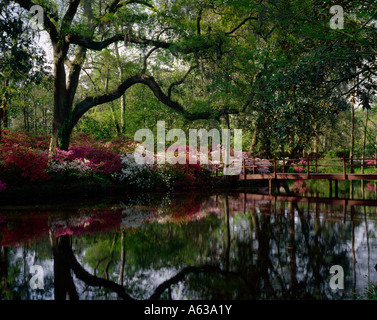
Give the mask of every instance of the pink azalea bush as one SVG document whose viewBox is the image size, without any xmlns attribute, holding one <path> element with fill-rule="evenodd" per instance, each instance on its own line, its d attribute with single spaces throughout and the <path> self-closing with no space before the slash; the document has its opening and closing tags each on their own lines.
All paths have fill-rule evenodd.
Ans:
<svg viewBox="0 0 377 320">
<path fill-rule="evenodd" d="M 87 146 L 75 146 L 66 151 L 57 149 L 49 167 L 53 171 L 60 172 L 68 170 L 76 171 L 83 175 L 90 172 L 100 174 L 109 175 L 120 170 L 122 168 L 120 156 L 111 151 L 101 149 Z"/>
<path fill-rule="evenodd" d="M 201 165 L 199 159 L 203 157 L 198 150 L 198 156 L 194 164 L 190 163 L 190 147 L 184 145 L 186 164 L 179 164 L 151 165 L 146 170 L 137 168 L 135 163 L 131 161 L 124 155 L 131 154 L 137 147 L 138 143 L 126 137 L 117 138 L 110 141 L 99 141 L 81 133 L 73 134 L 69 150 L 67 151 L 57 149 L 52 156 L 48 153 L 50 136 L 41 134 L 32 134 L 19 131 L 9 132 L 4 130 L 0 144 L 0 176 L 9 183 L 18 184 L 29 182 L 42 182 L 57 179 L 65 179 L 71 177 L 86 178 L 97 178 L 111 181 L 115 179 L 128 185 L 151 188 L 159 185 L 171 188 L 193 188 L 207 183 L 209 177 L 212 173 L 212 160 L 210 155 L 208 165 Z M 0 182 L 0 192 L 6 188 L 5 183 Z M 266 166 L 271 165 L 267 161 Z"/>
<path fill-rule="evenodd" d="M 50 179 L 50 177 L 46 171 L 47 169 L 48 157 L 48 153 L 18 144 L 12 144 L 7 143 L 0 145 L 0 174 L 7 176 L 19 175 L 30 182 L 39 181 L 46 181 Z"/>
<path fill-rule="evenodd" d="M 2 142 L 0 145 L 0 175 L 7 177 L 9 181 L 21 177 L 27 181 L 31 182 L 40 181 L 46 181 L 50 179 L 50 177 L 47 172 L 48 154 L 45 149 L 48 148 L 48 138 L 42 135 L 31 135 L 20 131 L 10 132 L 4 129 L 2 137 Z"/>
<path fill-rule="evenodd" d="M 4 191 L 6 188 L 6 184 L 0 180 L 0 192 Z"/>
<path fill-rule="evenodd" d="M 309 189 L 308 188 L 306 184 L 303 180 L 299 179 L 301 180 L 295 180 L 294 183 L 293 190 L 294 192 L 298 192 L 300 194 L 305 192 Z"/>
</svg>

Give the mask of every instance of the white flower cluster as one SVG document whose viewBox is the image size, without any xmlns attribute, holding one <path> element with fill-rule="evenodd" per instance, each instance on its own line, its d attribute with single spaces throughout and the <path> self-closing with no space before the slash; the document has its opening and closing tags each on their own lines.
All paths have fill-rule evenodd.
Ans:
<svg viewBox="0 0 377 320">
<path fill-rule="evenodd" d="M 127 181 L 128 184 L 135 185 L 142 188 L 146 188 L 150 187 L 153 183 L 153 178 L 152 173 L 150 169 L 151 165 L 145 164 L 139 164 L 135 162 L 133 154 L 121 154 L 120 157 L 122 165 L 121 173 L 117 175 L 120 181 Z"/>
<path fill-rule="evenodd" d="M 77 174 L 77 176 L 81 177 L 90 175 L 92 172 L 92 168 L 87 164 L 91 162 L 90 161 L 86 159 L 75 159 L 71 161 L 53 161 L 49 163 L 49 171 L 54 172 L 60 173 L 61 172 L 71 172 Z"/>
</svg>

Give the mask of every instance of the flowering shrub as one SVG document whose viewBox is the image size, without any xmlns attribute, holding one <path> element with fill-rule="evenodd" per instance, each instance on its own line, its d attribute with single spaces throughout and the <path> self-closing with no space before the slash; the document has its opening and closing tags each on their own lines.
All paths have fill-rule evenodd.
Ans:
<svg viewBox="0 0 377 320">
<path fill-rule="evenodd" d="M 17 175 L 20 173 L 21 176 L 31 182 L 38 181 L 38 180 L 43 181 L 49 180 L 50 177 L 47 172 L 48 154 L 45 152 L 39 150 L 35 150 L 30 147 L 26 147 L 19 144 L 12 144 L 6 143 L 1 145 L 0 146 L 0 155 L 1 173 L 5 175 Z"/>
<path fill-rule="evenodd" d="M 157 169 L 156 173 L 164 184 L 167 187 L 171 189 L 177 188 L 181 188 L 188 189 L 193 188 L 206 182 L 206 178 L 210 176 L 211 172 L 198 164 L 190 164 L 182 164 L 166 165 Z"/>
<path fill-rule="evenodd" d="M 294 183 L 293 190 L 294 192 L 298 192 L 300 194 L 306 192 L 308 188 L 306 184 L 303 180 L 299 179 L 301 180 L 295 180 Z"/>
<path fill-rule="evenodd" d="M 75 174 L 79 177 L 90 176 L 92 173 L 92 169 L 87 164 L 88 160 L 84 159 L 75 159 L 72 161 L 63 161 L 65 160 L 58 161 L 54 160 L 49 163 L 49 171 L 52 172 L 65 174 L 69 174 L 71 173 Z"/>
<path fill-rule="evenodd" d="M 120 170 L 122 168 L 120 156 L 113 152 L 95 148 L 85 147 L 73 147 L 69 149 L 68 160 L 82 159 L 82 161 L 86 160 L 85 162 L 94 172 L 98 173 L 102 173 L 106 175 L 109 175 Z"/>
<path fill-rule="evenodd" d="M 145 189 L 158 185 L 169 188 L 191 188 L 205 184 L 214 167 L 214 154 L 209 147 L 210 155 L 201 154 L 199 150 L 194 164 L 190 164 L 190 150 L 191 146 L 182 146 L 185 151 L 184 155 L 186 164 L 146 165 L 140 165 L 136 163 L 133 156 L 130 152 L 134 152 L 139 143 L 125 137 L 121 137 L 108 142 L 100 141 L 81 133 L 73 134 L 69 151 L 57 150 L 51 158 L 48 153 L 50 136 L 40 134 L 36 135 L 18 131 L 11 132 L 3 131 L 4 135 L 0 147 L 0 174 L 2 178 L 13 183 L 23 183 L 25 179 L 32 182 L 50 180 L 51 176 L 55 179 L 74 177 L 82 178 L 87 177 L 103 180 L 114 179 Z M 208 165 L 201 165 L 199 160 L 208 157 Z M 0 191 L 4 190 L 6 185 L 1 182 Z M 159 156 L 151 154 L 155 161 Z"/>
<path fill-rule="evenodd" d="M 145 189 L 149 188 L 154 185 L 155 180 L 153 176 L 153 171 L 154 167 L 150 165 L 146 164 L 140 164 L 136 163 L 132 154 L 120 155 L 122 168 L 120 173 L 118 175 L 118 179 L 121 181 L 126 181 L 130 185 L 134 185 L 140 188 Z"/>
<path fill-rule="evenodd" d="M 306 160 L 302 159 L 297 163 L 299 164 L 295 163 L 293 164 L 294 166 L 293 170 L 297 173 L 301 173 L 302 172 L 304 167 L 306 167 L 306 171 L 307 170 L 307 166 L 308 162 Z M 302 165 L 301 167 L 299 166 Z"/>
<path fill-rule="evenodd" d="M 303 168 L 298 166 L 297 164 L 294 164 L 294 166 L 293 170 L 297 173 L 301 173 L 303 170 Z"/>
<path fill-rule="evenodd" d="M 33 134 L 28 133 L 21 131 L 14 131 L 10 132 L 9 130 L 3 130 L 2 141 L 5 144 L 13 145 L 17 145 L 17 144 L 22 146 L 32 148 L 30 149 L 44 151 L 49 148 L 49 144 L 50 138 L 46 135 L 41 134 L 43 133 Z"/>
<path fill-rule="evenodd" d="M 245 165 L 248 166 L 254 166 L 252 165 L 258 166 L 255 170 L 256 173 L 262 174 L 266 174 L 270 173 L 269 165 L 270 167 L 272 164 L 271 162 L 265 159 L 259 159 L 261 158 L 251 156 L 249 157 L 247 153 L 243 153 L 243 159 L 245 159 Z M 251 173 L 253 172 L 253 168 L 247 168 L 246 170 L 247 172 Z"/>
<path fill-rule="evenodd" d="M 109 151 L 87 147 L 80 147 L 76 146 L 71 148 L 67 151 L 57 149 L 55 154 L 49 165 L 49 169 L 51 172 L 64 173 L 73 173 L 80 177 L 89 176 L 93 174 L 100 174 L 109 175 L 120 170 L 121 168 L 121 161 L 119 156 Z"/>
<path fill-rule="evenodd" d="M 6 184 L 0 180 L 0 192 L 4 191 L 6 188 Z"/>
<path fill-rule="evenodd" d="M 369 181 L 366 186 L 367 190 L 370 191 L 376 191 L 377 190 L 377 186 L 372 186 Z"/>
<path fill-rule="evenodd" d="M 371 166 L 377 166 L 377 159 L 370 159 L 366 160 L 366 165 Z"/>
</svg>

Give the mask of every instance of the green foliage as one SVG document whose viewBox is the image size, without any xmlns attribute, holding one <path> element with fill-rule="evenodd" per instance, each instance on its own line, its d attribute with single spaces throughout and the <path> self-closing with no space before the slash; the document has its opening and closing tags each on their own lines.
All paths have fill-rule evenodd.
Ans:
<svg viewBox="0 0 377 320">
<path fill-rule="evenodd" d="M 373 74 L 376 63 L 375 49 L 376 29 L 368 21 L 373 17 L 369 5 L 361 1 L 340 1 L 345 13 L 345 30 L 332 30 L 329 25 L 331 4 L 327 2 L 314 3 L 310 1 L 241 1 L 176 0 L 165 2 L 150 2 L 123 4 L 110 11 L 108 1 L 81 2 L 73 23 L 61 26 L 59 37 L 64 38 L 68 33 L 98 41 L 123 33 L 125 38 L 100 50 L 86 50 L 84 55 L 72 45 L 69 49 L 69 57 L 81 71 L 72 107 L 81 101 L 116 92 L 120 83 L 142 72 L 153 77 L 161 90 L 172 101 L 158 100 L 149 87 L 142 83 L 133 85 L 124 93 L 125 105 L 118 99 L 100 105 L 86 113 L 78 123 L 79 130 L 98 139 L 110 140 L 121 135 L 132 137 L 139 128 L 154 129 L 158 120 L 165 120 L 170 128 L 215 127 L 241 128 L 244 132 L 244 148 L 249 149 L 253 134 L 257 131 L 254 148 L 261 156 L 300 155 L 304 152 L 325 152 L 331 149 L 339 155 L 348 153 L 349 131 L 349 110 L 351 97 L 363 109 L 372 111 L 377 88 Z M 8 116 L 15 120 L 12 125 L 30 130 L 33 125 L 46 131 L 52 122 L 53 107 L 56 103 L 52 99 L 53 86 L 30 88 L 22 84 L 12 88 L 14 103 L 10 108 Z M 14 65 L 7 73 L 14 69 L 25 74 L 36 64 L 43 65 L 41 61 L 22 55 L 32 53 L 32 46 L 22 45 L 16 47 L 21 50 L 12 61 L 17 62 L 27 61 L 27 67 Z M 40 1 L 57 27 L 62 21 L 66 8 L 65 3 L 58 1 Z M 23 39 L 24 25 L 16 19 L 9 25 L 2 23 L 1 27 L 17 41 Z M 376 153 L 374 130 L 368 130 L 366 154 Z M 360 154 L 362 150 L 362 123 L 356 123 L 356 140 L 355 153 Z M 173 110 L 171 101 L 179 103 L 184 112 Z M 48 121 L 41 119 L 47 105 L 50 112 Z M 74 73 L 67 61 L 69 77 Z M 200 118 L 193 123 L 187 115 Z M 5 38 L 4 48 L 11 43 Z M 363 114 L 357 110 L 359 122 Z M 8 1 L 0 9 L 8 8 Z M 357 88 L 352 88 L 358 80 Z"/>
</svg>

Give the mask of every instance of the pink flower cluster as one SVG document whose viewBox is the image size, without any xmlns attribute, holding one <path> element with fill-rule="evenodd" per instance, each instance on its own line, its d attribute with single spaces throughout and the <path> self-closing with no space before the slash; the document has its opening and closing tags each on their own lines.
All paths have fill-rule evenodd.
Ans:
<svg viewBox="0 0 377 320">
<path fill-rule="evenodd" d="M 3 133 L 2 142 L 0 145 L 0 174 L 5 174 L 5 172 L 20 175 L 31 182 L 36 181 L 46 181 L 50 178 L 46 171 L 48 160 L 48 153 L 45 151 L 48 147 L 49 141 L 48 137 L 41 135 L 33 135 L 20 131 L 9 132 L 8 130 L 4 130 Z"/>
<path fill-rule="evenodd" d="M 15 170 L 21 173 L 21 176 L 31 182 L 40 180 L 44 181 L 49 180 L 49 176 L 46 171 L 47 167 L 48 159 L 48 153 L 37 150 L 18 144 L 12 144 L 6 143 L 0 146 L 0 162 L 2 165 L 2 171 L 7 169 L 11 170 Z"/>
<path fill-rule="evenodd" d="M 301 180 L 295 180 L 294 183 L 293 190 L 294 192 L 298 192 L 300 194 L 306 192 L 308 188 L 303 180 L 299 179 Z"/>
<path fill-rule="evenodd" d="M 120 156 L 110 151 L 86 146 L 75 146 L 66 151 L 57 149 L 50 166 L 51 171 L 63 171 L 63 169 L 76 169 L 85 174 L 87 172 L 91 171 L 95 173 L 101 173 L 106 175 L 111 174 L 120 170 L 122 166 Z"/>
<path fill-rule="evenodd" d="M 119 155 L 111 151 L 94 148 L 88 147 L 81 147 L 77 146 L 69 149 L 70 154 L 68 156 L 68 160 L 80 159 L 84 159 L 88 160 L 87 166 L 91 167 L 94 172 L 98 173 L 102 173 L 106 175 L 119 171 L 122 167 L 121 160 Z"/>
<path fill-rule="evenodd" d="M 0 192 L 4 191 L 6 188 L 6 184 L 0 180 Z"/>
<path fill-rule="evenodd" d="M 377 190 L 377 186 L 373 186 L 368 182 L 366 186 L 367 190 L 370 191 L 376 191 Z"/>
</svg>

